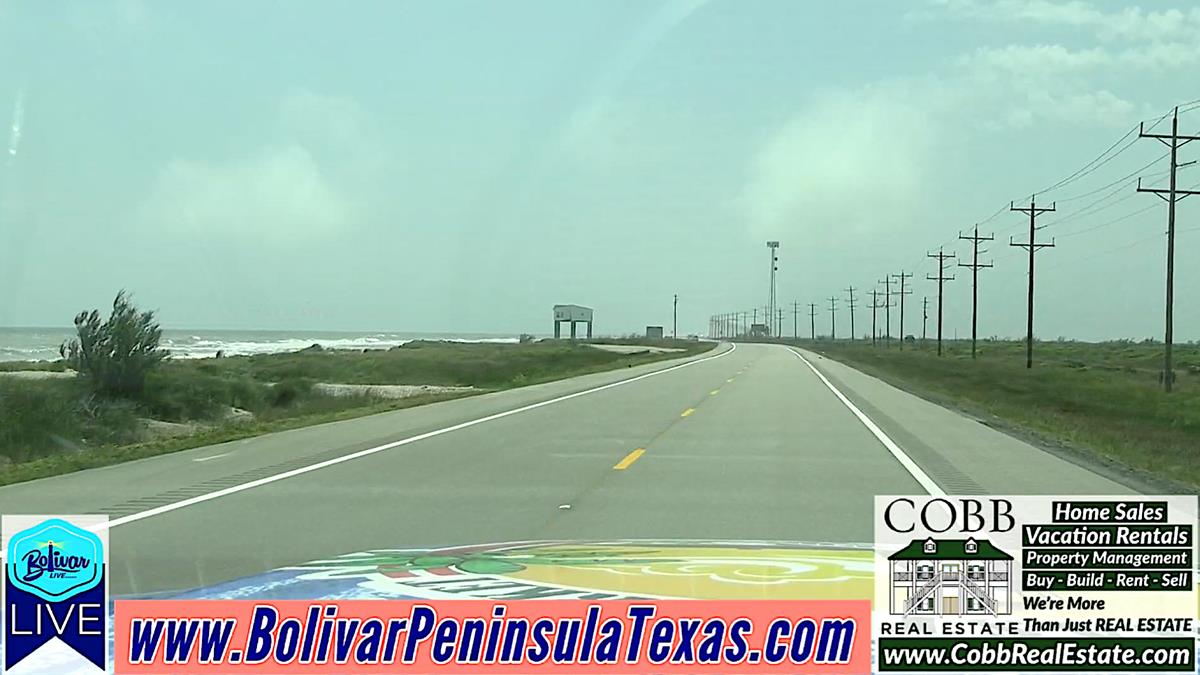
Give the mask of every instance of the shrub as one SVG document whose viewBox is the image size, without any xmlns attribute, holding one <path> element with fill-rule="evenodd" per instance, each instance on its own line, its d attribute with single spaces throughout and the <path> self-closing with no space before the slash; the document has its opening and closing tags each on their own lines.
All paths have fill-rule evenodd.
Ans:
<svg viewBox="0 0 1200 675">
<path fill-rule="evenodd" d="M 170 421 L 182 421 L 214 418 L 230 397 L 227 383 L 220 377 L 193 372 L 172 372 L 168 371 L 154 373 L 147 379 L 142 399 L 143 404 L 153 418 Z"/>
<path fill-rule="evenodd" d="M 307 396 L 312 389 L 313 381 L 303 378 L 289 378 L 276 383 L 271 389 L 271 402 L 274 407 L 286 407 Z"/>
<path fill-rule="evenodd" d="M 168 355 L 159 348 L 161 329 L 155 320 L 153 311 L 139 312 L 123 290 L 114 299 L 112 312 L 107 320 L 102 322 L 98 310 L 80 312 L 74 319 L 78 337 L 64 342 L 60 347 L 60 354 L 67 363 L 90 381 L 97 391 L 104 394 L 135 398 L 142 394 L 147 374 Z"/>
<path fill-rule="evenodd" d="M 53 453 L 56 449 L 68 445 L 67 441 L 79 438 L 81 432 L 77 410 L 80 387 L 72 381 L 31 381 L 9 380 L 0 380 L 0 452 L 14 462 L 23 462 Z"/>
</svg>

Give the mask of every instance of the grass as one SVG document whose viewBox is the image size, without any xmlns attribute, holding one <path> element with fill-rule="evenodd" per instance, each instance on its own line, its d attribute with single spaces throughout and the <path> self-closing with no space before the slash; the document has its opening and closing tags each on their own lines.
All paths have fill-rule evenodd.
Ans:
<svg viewBox="0 0 1200 675">
<path fill-rule="evenodd" d="M 308 349 L 293 353 L 163 362 L 149 377 L 139 400 L 110 400 L 92 393 L 87 381 L 79 378 L 35 380 L 0 378 L 0 485 L 136 459 L 275 431 L 409 407 L 480 392 L 500 390 L 700 353 L 711 348 L 713 344 L 666 340 L 664 345 L 682 348 L 683 352 L 620 354 L 569 342 L 514 344 L 415 342 L 393 349 L 361 352 Z M 444 393 L 401 399 L 321 395 L 311 388 L 315 382 L 463 386 L 476 388 L 470 392 Z M 146 438 L 142 418 L 192 425 L 197 431 L 186 436 Z M 231 407 L 253 412 L 253 421 L 232 421 L 228 416 Z M 4 364 L 4 370 L 30 370 L 33 364 Z"/>
<path fill-rule="evenodd" d="M 275 382 L 292 378 L 305 378 L 317 381 L 356 384 L 418 384 L 477 387 L 490 389 L 524 385 L 613 368 L 660 360 L 664 356 L 648 353 L 623 355 L 564 341 L 521 344 L 463 343 L 415 341 L 393 349 L 361 352 L 305 349 L 294 353 L 173 362 L 170 366 L 178 372 L 188 372 L 189 376 L 218 374 L 227 377 L 242 377 L 261 382 Z M 662 341 L 694 353 L 708 349 L 711 345 L 685 341 L 674 342 Z"/>
<path fill-rule="evenodd" d="M 1175 345 L 1175 391 L 1164 394 L 1159 383 L 1163 347 L 1160 343 L 1119 341 L 1098 344 L 1066 341 L 1035 343 L 1033 369 L 1026 369 L 1024 342 L 981 340 L 976 360 L 972 360 L 969 341 L 944 342 L 944 356 L 938 357 L 932 344 L 908 344 L 902 352 L 894 341 L 889 348 L 874 348 L 867 342 L 803 342 L 805 346 L 930 399 L 973 412 L 992 415 L 1022 431 L 1030 432 L 1042 441 L 1166 484 L 1193 490 L 1200 489 L 1200 345 Z"/>
</svg>

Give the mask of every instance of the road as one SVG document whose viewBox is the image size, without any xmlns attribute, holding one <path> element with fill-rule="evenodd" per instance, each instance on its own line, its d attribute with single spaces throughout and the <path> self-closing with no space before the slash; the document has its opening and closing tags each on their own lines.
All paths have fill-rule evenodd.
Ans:
<svg viewBox="0 0 1200 675">
<path fill-rule="evenodd" d="M 439 546 L 521 540 L 626 538 L 870 542 L 874 494 L 1052 494 L 1128 494 L 1131 488 L 817 355 L 774 345 L 722 345 L 703 357 L 654 364 L 236 441 L 0 489 L 0 513 L 107 513 L 111 516 L 112 591 L 118 595 L 203 586 L 317 558 L 380 547 Z"/>
</svg>

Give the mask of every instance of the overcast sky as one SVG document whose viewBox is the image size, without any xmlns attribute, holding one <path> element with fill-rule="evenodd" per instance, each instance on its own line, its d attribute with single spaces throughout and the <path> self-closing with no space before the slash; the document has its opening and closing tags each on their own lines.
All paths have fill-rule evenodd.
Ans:
<svg viewBox="0 0 1200 675">
<path fill-rule="evenodd" d="M 0 171 L 0 325 L 67 326 L 76 310 L 106 306 L 119 288 L 129 289 L 169 327 L 549 332 L 552 304 L 566 302 L 594 306 L 600 334 L 670 323 L 672 293 L 680 294 L 680 332 L 705 332 L 709 315 L 766 303 L 769 239 L 781 240 L 780 299 L 821 305 L 853 284 L 860 300 L 885 274 L 913 271 L 907 332 L 920 334 L 920 298 L 935 295 L 929 250 L 968 251 L 956 234 L 1074 173 L 1122 137 L 1113 160 L 1038 199 L 1059 202 L 1040 235 L 1058 241 L 1038 255 L 1038 335 L 1047 338 L 1162 337 L 1166 205 L 1127 182 L 1087 195 L 1128 174 L 1165 186 L 1165 147 L 1124 135 L 1141 121 L 1200 98 L 1200 9 L 1188 3 L 1051 2 L 1029 0 L 914 2 L 689 1 L 559 2 L 170 2 L 0 2 L 0 111 L 8 137 Z M 996 236 L 980 279 L 982 335 L 1023 336 L 1026 260 L 1007 243 L 1028 221 L 1004 211 L 981 227 Z M 1200 200 L 1179 206 L 1176 339 L 1200 338 Z M 946 334 L 969 334 L 970 272 L 959 268 L 946 290 Z M 1181 115 L 1181 132 L 1200 132 L 1200 109 Z M 1200 183 L 1200 170 L 1181 170 L 1180 186 Z M 855 315 L 859 335 L 869 329 L 870 311 Z M 1181 151 L 1181 162 L 1200 157 L 1199 143 Z"/>
</svg>

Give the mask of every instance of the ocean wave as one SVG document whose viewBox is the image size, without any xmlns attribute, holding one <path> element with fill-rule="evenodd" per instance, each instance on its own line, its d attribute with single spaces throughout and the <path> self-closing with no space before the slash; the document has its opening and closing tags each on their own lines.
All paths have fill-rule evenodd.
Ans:
<svg viewBox="0 0 1200 675">
<path fill-rule="evenodd" d="M 221 335 L 206 334 L 164 334 L 160 344 L 173 358 L 186 359 L 211 358 L 220 352 L 227 356 L 295 352 L 318 343 L 323 349 L 338 350 L 380 350 L 398 346 L 417 340 L 442 341 L 460 343 L 481 343 L 512 344 L 520 341 L 515 337 L 459 335 L 428 335 L 396 333 L 373 333 L 334 335 L 307 334 L 303 333 L 270 335 L 260 331 L 250 331 L 240 334 L 236 331 L 223 331 Z M 33 334 L 10 335 L 4 329 L 0 329 L 0 361 L 53 360 L 60 358 L 58 349 L 64 336 Z"/>
</svg>

